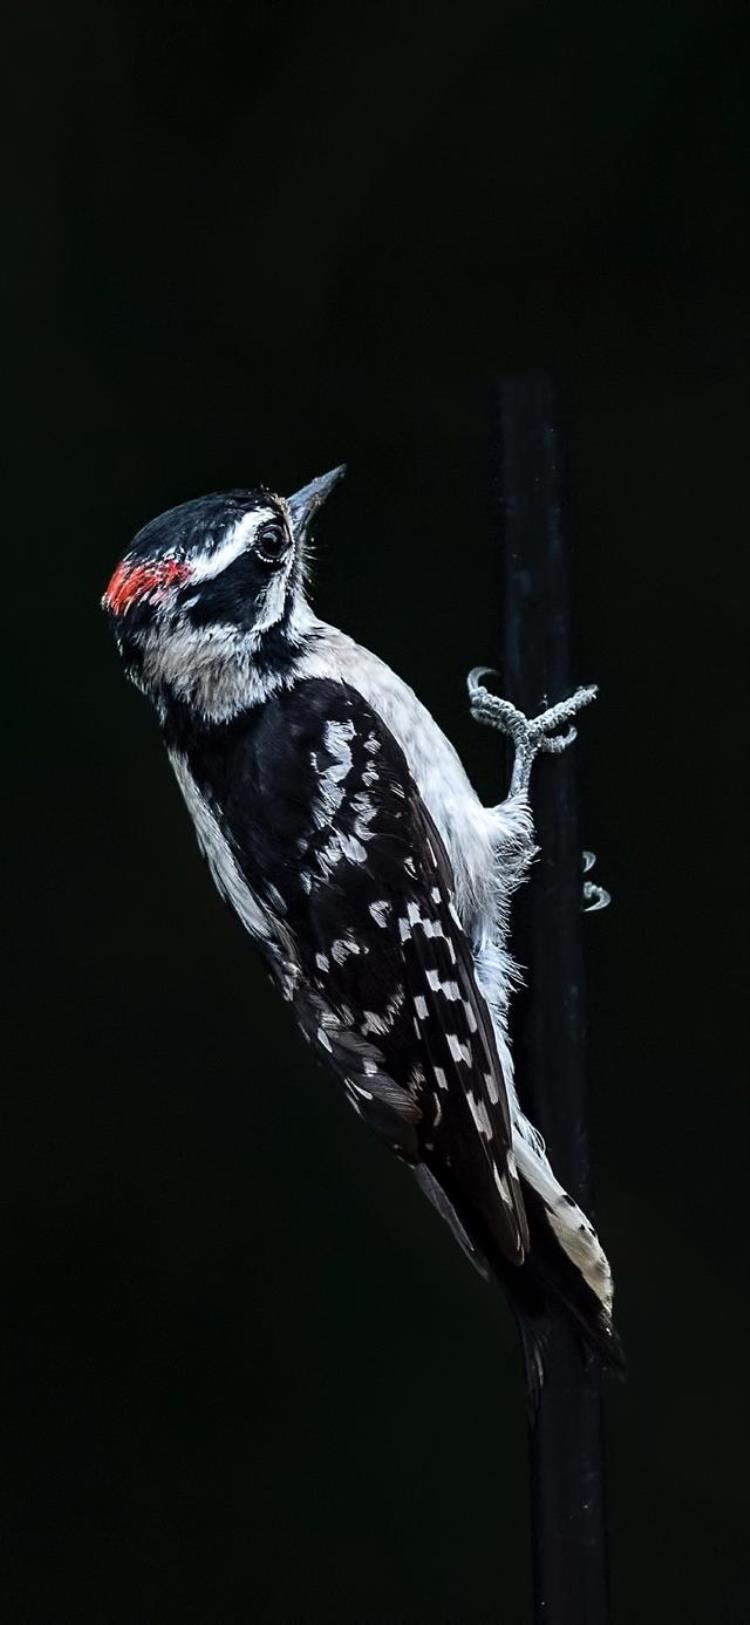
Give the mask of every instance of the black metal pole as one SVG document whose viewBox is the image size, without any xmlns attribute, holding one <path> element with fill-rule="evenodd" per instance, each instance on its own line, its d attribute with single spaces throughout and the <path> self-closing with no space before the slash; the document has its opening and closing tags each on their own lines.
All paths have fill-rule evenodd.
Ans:
<svg viewBox="0 0 750 1625">
<path fill-rule="evenodd" d="M 561 756 L 537 758 L 530 788 L 540 853 L 529 884 L 517 895 L 513 947 L 528 973 L 528 987 L 518 1001 L 514 1033 L 519 1089 L 523 1105 L 546 1140 L 553 1167 L 568 1191 L 590 1212 L 591 1184 L 586 1073 L 582 916 L 582 842 L 579 834 L 575 745 Z M 501 380 L 496 402 L 497 490 L 504 578 L 503 693 L 528 716 L 572 693 L 570 569 L 558 411 L 552 381 L 540 372 Z M 537 1416 L 530 1431 L 533 1572 L 536 1625 L 607 1625 L 608 1585 L 600 1379 L 596 1361 L 587 1356 L 563 1319 L 554 1322 L 545 1360 L 546 1374 Z"/>
</svg>

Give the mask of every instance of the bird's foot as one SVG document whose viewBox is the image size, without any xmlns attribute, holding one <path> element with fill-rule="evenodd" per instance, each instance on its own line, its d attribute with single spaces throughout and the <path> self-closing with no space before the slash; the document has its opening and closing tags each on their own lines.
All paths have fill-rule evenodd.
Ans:
<svg viewBox="0 0 750 1625">
<path fill-rule="evenodd" d="M 475 720 L 510 736 L 513 741 L 515 753 L 510 789 L 511 795 L 528 791 L 533 758 L 540 752 L 560 753 L 573 743 L 577 735 L 575 726 L 568 726 L 563 733 L 557 732 L 580 710 L 596 697 L 597 686 L 580 687 L 568 698 L 546 709 L 534 718 L 528 718 L 508 701 L 490 692 L 480 681 L 485 676 L 497 675 L 489 668 L 475 668 L 469 674 L 467 681 L 471 715 Z"/>
</svg>

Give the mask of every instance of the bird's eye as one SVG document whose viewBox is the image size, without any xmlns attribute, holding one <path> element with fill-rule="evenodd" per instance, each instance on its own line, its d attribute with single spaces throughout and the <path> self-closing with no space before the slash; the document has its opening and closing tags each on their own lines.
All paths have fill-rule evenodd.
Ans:
<svg viewBox="0 0 750 1625">
<path fill-rule="evenodd" d="M 271 522 L 262 526 L 258 533 L 256 541 L 256 552 L 263 561 L 270 563 L 278 563 L 285 553 L 288 543 L 286 531 L 280 523 Z"/>
</svg>

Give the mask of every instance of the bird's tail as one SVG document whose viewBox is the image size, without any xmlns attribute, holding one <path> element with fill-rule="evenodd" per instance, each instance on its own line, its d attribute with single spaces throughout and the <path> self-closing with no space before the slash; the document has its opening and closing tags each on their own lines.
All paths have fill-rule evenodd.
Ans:
<svg viewBox="0 0 750 1625">
<path fill-rule="evenodd" d="M 546 1352 L 552 1325 L 562 1314 L 574 1328 L 584 1346 L 593 1351 L 603 1367 L 622 1374 L 625 1360 L 612 1318 L 612 1279 L 609 1264 L 591 1222 L 555 1178 L 538 1134 L 517 1108 L 513 1118 L 514 1148 L 528 1224 L 529 1247 L 523 1264 L 512 1263 L 502 1254 L 484 1216 L 457 1200 L 442 1174 L 440 1181 L 421 1163 L 414 1170 L 422 1190 L 429 1197 L 480 1274 L 501 1284 L 510 1299 L 519 1326 L 530 1412 L 535 1414 L 543 1381 Z"/>
<path fill-rule="evenodd" d="M 530 1414 L 535 1415 L 544 1378 L 545 1362 L 551 1329 L 562 1315 L 575 1330 L 582 1344 L 594 1353 L 602 1366 L 621 1374 L 625 1368 L 621 1346 L 612 1322 L 612 1292 L 610 1270 L 592 1227 L 579 1208 L 548 1173 L 555 1190 L 548 1190 L 550 1205 L 529 1180 L 523 1180 L 523 1195 L 529 1231 L 529 1249 L 522 1265 L 511 1263 L 500 1251 L 484 1219 L 476 1212 L 459 1211 L 453 1197 L 422 1163 L 414 1169 L 420 1188 L 428 1196 L 477 1270 L 486 1279 L 496 1281 L 507 1293 L 519 1327 Z M 595 1259 L 603 1258 L 606 1271 L 580 1267 L 580 1250 L 566 1229 L 567 1248 L 560 1240 L 561 1221 L 553 1222 L 562 1208 L 570 1227 L 583 1224 Z M 598 1294 L 589 1278 L 606 1284 Z"/>
<path fill-rule="evenodd" d="M 551 1325 L 561 1311 L 572 1321 L 584 1345 L 594 1351 L 603 1367 L 619 1374 L 624 1373 L 624 1355 L 612 1318 L 611 1297 L 606 1305 L 562 1245 L 550 1221 L 550 1211 L 534 1189 L 527 1186 L 524 1192 L 530 1235 L 530 1250 L 511 1292 L 520 1328 L 530 1403 L 534 1408 L 543 1379 L 546 1348 Z"/>
<path fill-rule="evenodd" d="M 621 1374 L 624 1369 L 623 1351 L 612 1320 L 613 1283 L 609 1263 L 590 1220 L 555 1178 L 539 1135 L 520 1113 L 514 1121 L 514 1148 L 522 1183 L 530 1235 L 529 1253 L 512 1294 L 519 1322 L 530 1401 L 534 1407 L 543 1378 L 545 1347 L 552 1318 L 562 1309 L 572 1320 L 586 1345 L 595 1351 L 603 1366 Z"/>
<path fill-rule="evenodd" d="M 516 1108 L 513 1123 L 513 1138 L 514 1150 L 527 1204 L 537 1208 L 539 1216 L 565 1256 L 574 1267 L 607 1317 L 611 1320 L 613 1296 L 613 1282 L 609 1263 L 592 1224 L 575 1200 L 566 1192 L 553 1173 L 541 1137 L 526 1117 Z M 545 1234 L 538 1227 L 537 1245 L 548 1251 Z M 539 1199 L 538 1203 L 530 1202 L 531 1192 Z"/>
</svg>

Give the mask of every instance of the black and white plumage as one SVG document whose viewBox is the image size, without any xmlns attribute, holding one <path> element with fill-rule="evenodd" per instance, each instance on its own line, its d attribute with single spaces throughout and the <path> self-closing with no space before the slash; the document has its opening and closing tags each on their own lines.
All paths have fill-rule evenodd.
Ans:
<svg viewBox="0 0 750 1625">
<path fill-rule="evenodd" d="M 407 1163 L 478 1269 L 504 1283 L 520 1318 L 530 1385 L 537 1381 L 548 1300 L 559 1298 L 606 1360 L 617 1363 L 608 1264 L 589 1221 L 556 1181 L 539 1137 L 518 1106 L 505 1026 L 514 971 L 506 950 L 509 902 L 535 851 L 525 779 L 498 808 L 481 806 L 451 745 L 411 690 L 382 662 L 312 614 L 305 593 L 306 540 L 311 518 L 340 473 L 339 469 L 286 500 L 261 489 L 190 501 L 144 527 L 113 577 L 104 600 L 129 675 L 155 702 L 174 770 L 215 881 L 254 939 L 309 1042 L 332 1069 L 359 1115 Z"/>
</svg>

